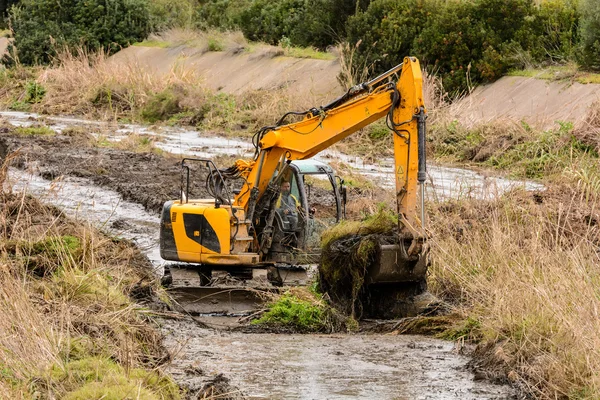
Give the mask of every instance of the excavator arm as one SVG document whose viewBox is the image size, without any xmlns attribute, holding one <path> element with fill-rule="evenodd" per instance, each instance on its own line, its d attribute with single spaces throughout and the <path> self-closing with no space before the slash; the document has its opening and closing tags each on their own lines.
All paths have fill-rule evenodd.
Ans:
<svg viewBox="0 0 600 400">
<path fill-rule="evenodd" d="M 385 118 L 394 135 L 395 180 L 398 213 L 400 217 L 400 237 L 408 239 L 422 239 L 424 235 L 422 230 L 424 219 L 422 203 L 421 214 L 417 213 L 417 190 L 419 182 L 422 202 L 425 177 L 425 110 L 422 93 L 422 75 L 419 63 L 415 58 L 406 57 L 403 63 L 370 81 L 351 88 L 345 95 L 324 107 L 309 110 L 299 122 L 262 129 L 257 138 L 257 151 L 254 161 L 249 163 L 240 161 L 236 164 L 238 171 L 245 179 L 244 187 L 235 198 L 233 205 L 244 209 L 251 220 L 255 206 L 267 189 L 269 183 L 275 180 L 287 162 L 309 158 L 381 118 Z"/>
</svg>

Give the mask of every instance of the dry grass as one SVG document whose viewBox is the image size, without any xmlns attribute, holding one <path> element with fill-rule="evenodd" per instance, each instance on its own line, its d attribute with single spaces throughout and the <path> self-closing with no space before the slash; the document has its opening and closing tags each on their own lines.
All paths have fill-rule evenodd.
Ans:
<svg viewBox="0 0 600 400">
<path fill-rule="evenodd" d="M 160 344 L 160 336 L 148 323 L 145 310 L 131 301 L 128 295 L 139 292 L 152 292 L 157 285 L 144 266 L 143 256 L 129 244 L 111 240 L 89 227 L 76 225 L 54 208 L 45 206 L 24 194 L 12 194 L 2 191 L 0 195 L 0 219 L 2 226 L 0 233 L 0 303 L 4 318 L 0 318 L 0 394 L 9 393 L 6 398 L 98 398 L 137 388 L 149 398 L 179 398 L 179 388 L 155 369 L 169 357 Z"/>
<path fill-rule="evenodd" d="M 36 81 L 48 90 L 42 101 L 35 108 L 51 114 L 78 114 L 106 120 L 128 117 L 135 120 L 143 105 L 154 95 L 170 88 L 179 88 L 190 96 L 197 96 L 200 100 L 204 97 L 202 92 L 196 89 L 201 80 L 193 71 L 174 66 L 168 74 L 161 74 L 150 71 L 133 62 L 127 63 L 114 62 L 106 53 L 100 52 L 93 54 L 80 50 L 76 54 L 66 51 L 59 54 L 54 67 L 44 70 L 39 76 Z"/>
<path fill-rule="evenodd" d="M 600 394 L 600 323 L 599 315 L 600 260 L 597 250 L 600 239 L 596 201 L 583 200 L 575 190 L 563 188 L 532 195 L 520 191 L 494 201 L 468 201 L 444 203 L 435 207 L 430 216 L 433 263 L 429 285 L 441 296 L 454 302 L 474 323 L 473 327 L 483 343 L 493 343 L 486 355 L 496 367 L 500 366 L 502 375 L 517 383 L 537 398 L 598 398 Z"/>
</svg>

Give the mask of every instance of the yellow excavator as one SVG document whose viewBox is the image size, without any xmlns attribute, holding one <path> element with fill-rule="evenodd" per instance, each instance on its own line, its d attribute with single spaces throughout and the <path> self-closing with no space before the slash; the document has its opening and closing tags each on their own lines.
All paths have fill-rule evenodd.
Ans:
<svg viewBox="0 0 600 400">
<path fill-rule="evenodd" d="M 428 249 L 424 227 L 424 187 L 426 178 L 425 135 L 426 110 L 423 99 L 421 70 L 417 58 L 406 57 L 401 64 L 373 79 L 350 88 L 345 94 L 326 105 L 303 112 L 291 112 L 284 115 L 276 124 L 262 128 L 254 137 L 255 154 L 253 160 L 237 160 L 234 166 L 220 170 L 210 160 L 186 158 L 182 161 L 181 198 L 165 203 L 162 212 L 160 234 L 160 250 L 162 259 L 188 264 L 186 269 L 178 268 L 179 280 L 189 287 L 226 287 L 227 279 L 234 277 L 248 285 L 256 281 L 276 285 L 306 284 L 306 265 L 318 261 L 314 209 L 325 201 L 315 194 L 315 177 L 331 184 L 333 195 L 329 204 L 333 210 L 330 216 L 333 223 L 344 217 L 346 190 L 342 181 L 327 164 L 311 160 L 315 155 L 373 122 L 385 118 L 394 142 L 396 204 L 399 220 L 397 244 L 381 245 L 379 261 L 367 271 L 367 284 L 372 285 L 392 285 L 414 284 L 422 288 L 428 265 Z M 212 198 L 190 199 L 190 171 L 197 171 L 196 163 L 206 169 L 206 189 Z M 287 197 L 287 208 L 282 206 L 282 196 Z M 205 312 L 218 311 L 209 307 Z"/>
</svg>

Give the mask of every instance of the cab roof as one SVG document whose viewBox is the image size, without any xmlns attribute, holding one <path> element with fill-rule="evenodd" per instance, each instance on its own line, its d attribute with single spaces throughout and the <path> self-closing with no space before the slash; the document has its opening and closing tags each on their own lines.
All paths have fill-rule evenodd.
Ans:
<svg viewBox="0 0 600 400">
<path fill-rule="evenodd" d="M 333 168 L 327 164 L 323 162 L 310 159 L 306 160 L 295 160 L 290 163 L 297 167 L 300 173 L 305 174 L 320 174 L 324 173 L 333 174 L 334 172 Z"/>
</svg>

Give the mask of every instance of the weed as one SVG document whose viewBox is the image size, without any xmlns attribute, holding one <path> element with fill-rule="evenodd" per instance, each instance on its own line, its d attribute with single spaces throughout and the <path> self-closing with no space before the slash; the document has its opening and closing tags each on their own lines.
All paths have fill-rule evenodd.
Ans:
<svg viewBox="0 0 600 400">
<path fill-rule="evenodd" d="M 168 119 L 182 111 L 179 105 L 179 96 L 170 88 L 156 94 L 148 100 L 141 110 L 140 114 L 143 120 L 152 123 L 159 121 L 163 121 Z"/>
<path fill-rule="evenodd" d="M 328 326 L 326 317 L 325 304 L 321 301 L 312 301 L 298 298 L 292 294 L 286 293 L 268 307 L 268 311 L 263 314 L 259 319 L 252 321 L 252 324 L 272 327 L 277 328 L 285 328 L 300 332 L 317 332 L 326 330 Z"/>
<path fill-rule="evenodd" d="M 46 93 L 46 89 L 37 82 L 33 81 L 26 84 L 26 94 L 24 100 L 26 103 L 33 104 L 40 103 L 43 99 Z"/>
<path fill-rule="evenodd" d="M 225 45 L 217 38 L 212 37 L 208 39 L 207 47 L 208 51 L 217 52 L 224 51 L 225 49 Z"/>
<path fill-rule="evenodd" d="M 15 128 L 14 133 L 23 136 L 51 136 L 56 135 L 54 131 L 46 126 L 32 126 L 30 127 L 19 127 Z"/>
</svg>

